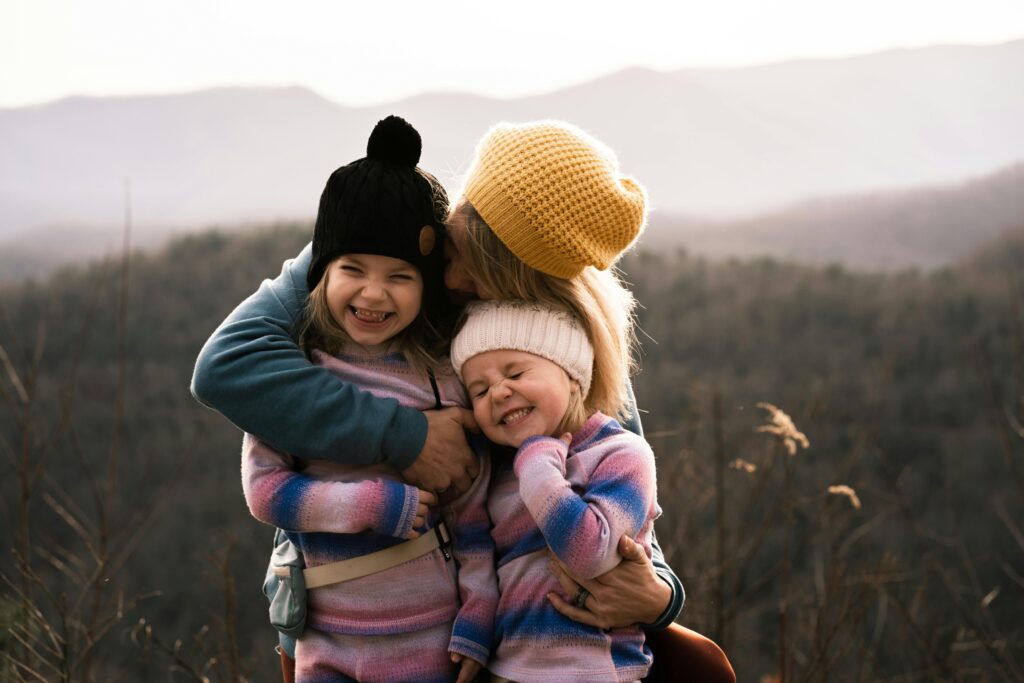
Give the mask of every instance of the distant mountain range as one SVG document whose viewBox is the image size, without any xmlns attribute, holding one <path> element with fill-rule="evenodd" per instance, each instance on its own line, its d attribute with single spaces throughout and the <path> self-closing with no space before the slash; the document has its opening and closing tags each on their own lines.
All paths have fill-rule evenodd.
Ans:
<svg viewBox="0 0 1024 683">
<path fill-rule="evenodd" d="M 836 263 L 862 270 L 933 269 L 966 259 L 980 246 L 1005 233 L 1024 230 L 1024 162 L 984 177 L 953 184 L 907 190 L 894 190 L 817 199 L 748 219 L 732 220 L 706 220 L 655 212 L 641 242 L 644 248 L 662 250 L 682 247 L 691 253 L 716 259 L 771 256 L 777 259 L 822 265 Z"/>
<path fill-rule="evenodd" d="M 404 115 L 424 136 L 423 166 L 437 173 L 455 191 L 477 140 L 494 121 L 563 118 L 590 130 L 617 150 L 624 171 L 639 178 L 650 190 L 653 228 L 665 217 L 722 220 L 775 212 L 813 198 L 949 183 L 994 172 L 1024 160 L 1024 39 L 995 46 L 949 46 L 893 51 L 840 60 L 798 61 L 741 69 L 688 69 L 667 73 L 633 69 L 550 94 L 505 101 L 462 94 L 435 93 L 374 107 L 341 107 L 305 89 L 221 89 L 181 95 L 98 99 L 77 97 L 37 106 L 0 111 L 0 251 L 31 243 L 49 254 L 98 252 L 117 243 L 125 205 L 125 183 L 130 180 L 134 235 L 142 243 L 179 231 L 219 224 L 232 225 L 312 218 L 324 180 L 332 169 L 361 155 L 372 123 L 390 112 Z"/>
</svg>

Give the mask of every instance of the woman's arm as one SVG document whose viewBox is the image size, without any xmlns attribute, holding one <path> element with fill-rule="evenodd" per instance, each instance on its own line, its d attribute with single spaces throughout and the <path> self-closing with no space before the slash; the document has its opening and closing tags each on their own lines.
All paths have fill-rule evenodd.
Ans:
<svg viewBox="0 0 1024 683">
<path fill-rule="evenodd" d="M 399 405 L 395 400 L 378 398 L 334 377 L 328 370 L 310 364 L 291 334 L 308 294 L 306 275 L 312 254 L 309 244 L 296 259 L 286 261 L 278 278 L 264 281 L 256 292 L 241 303 L 215 331 L 198 355 L 191 386 L 193 395 L 202 403 L 218 411 L 243 430 L 253 434 L 280 451 L 311 459 L 324 459 L 359 465 L 384 462 L 402 471 L 408 482 L 426 489 L 445 489 L 451 482 L 464 491 L 475 472 L 475 460 L 464 440 L 463 427 L 468 421 L 463 410 L 449 409 L 425 414 Z"/>
<path fill-rule="evenodd" d="M 419 536 L 413 529 L 424 524 L 426 505 L 421 505 L 421 494 L 430 498 L 432 494 L 387 478 L 377 478 L 354 482 L 333 481 L 307 476 L 293 469 L 293 458 L 275 451 L 248 434 L 244 437 L 242 452 L 242 480 L 245 499 L 255 519 L 288 531 L 343 533 L 357 533 L 369 530 L 401 538 Z"/>
<path fill-rule="evenodd" d="M 591 580 L 572 575 L 557 558 L 552 558 L 551 569 L 558 579 L 567 596 L 572 596 L 582 584 L 591 594 L 583 609 L 567 603 L 561 596 L 553 593 L 548 596 L 554 607 L 565 616 L 577 621 L 602 628 L 614 628 L 640 624 L 647 630 L 660 630 L 669 626 L 679 616 L 685 601 L 685 593 L 681 582 L 673 570 L 664 560 L 663 552 L 652 533 L 652 548 L 653 558 L 649 559 L 641 546 L 626 536 L 620 538 L 619 552 L 624 560 L 608 572 Z M 623 426 L 641 437 L 643 433 L 631 385 L 627 389 L 630 399 L 624 417 Z"/>
<path fill-rule="evenodd" d="M 549 593 L 547 597 L 557 611 L 576 621 L 605 629 L 639 625 L 646 630 L 662 630 L 674 621 L 682 607 L 683 599 L 682 585 L 675 583 L 677 591 L 658 574 L 641 546 L 627 536 L 621 536 L 618 549 L 623 561 L 613 569 L 593 579 L 586 579 L 572 575 L 566 566 L 553 556 L 548 566 L 559 580 L 565 596 L 574 596 L 580 587 L 586 588 L 590 594 L 582 608 L 571 604 L 561 595 Z"/>
<path fill-rule="evenodd" d="M 671 597 L 666 605 L 664 598 L 654 599 L 650 606 L 667 605 L 656 619 L 642 617 L 639 621 L 646 630 L 660 630 L 666 628 L 675 621 L 681 612 L 685 601 L 685 593 L 684 588 L 680 580 L 664 559 L 664 555 L 656 538 L 652 535 L 652 564 L 659 580 L 665 583 L 671 592 Z M 628 554 L 623 552 L 624 559 L 634 559 L 637 554 L 637 549 Z M 657 596 L 663 595 L 658 586 L 651 589 L 651 594 Z M 647 559 L 644 554 L 643 561 Z M 620 553 L 622 548 L 620 544 Z"/>
</svg>

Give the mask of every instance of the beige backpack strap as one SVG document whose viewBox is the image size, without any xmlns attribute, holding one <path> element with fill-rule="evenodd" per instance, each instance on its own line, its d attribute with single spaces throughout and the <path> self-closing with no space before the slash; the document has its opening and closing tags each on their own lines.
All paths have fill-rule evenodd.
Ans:
<svg viewBox="0 0 1024 683">
<path fill-rule="evenodd" d="M 305 569 L 303 573 L 307 590 L 343 582 L 382 571 L 427 554 L 437 548 L 441 548 L 446 560 L 451 559 L 449 548 L 452 539 L 443 520 L 433 529 L 418 537 L 376 552 L 349 559 Z M 274 567 L 274 574 L 287 575 L 289 567 Z"/>
</svg>

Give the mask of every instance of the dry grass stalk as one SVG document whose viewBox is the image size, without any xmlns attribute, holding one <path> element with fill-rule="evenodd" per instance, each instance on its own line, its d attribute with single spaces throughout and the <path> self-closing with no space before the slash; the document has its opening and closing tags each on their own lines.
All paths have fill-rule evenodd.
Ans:
<svg viewBox="0 0 1024 683">
<path fill-rule="evenodd" d="M 861 502 L 855 490 L 851 487 L 847 485 L 832 485 L 828 487 L 827 492 L 832 495 L 843 496 L 847 498 L 854 509 L 861 510 Z"/>
<path fill-rule="evenodd" d="M 755 404 L 769 413 L 770 422 L 757 428 L 757 431 L 776 435 L 781 439 L 789 455 L 795 455 L 799 446 L 805 449 L 809 448 L 809 441 L 805 435 L 797 429 L 789 415 L 774 405 L 766 402 L 760 402 Z"/>
<path fill-rule="evenodd" d="M 756 472 L 758 468 L 756 464 L 750 462 L 742 458 L 736 458 L 729 463 L 729 467 L 735 470 L 742 471 L 748 474 L 752 474 Z"/>
</svg>

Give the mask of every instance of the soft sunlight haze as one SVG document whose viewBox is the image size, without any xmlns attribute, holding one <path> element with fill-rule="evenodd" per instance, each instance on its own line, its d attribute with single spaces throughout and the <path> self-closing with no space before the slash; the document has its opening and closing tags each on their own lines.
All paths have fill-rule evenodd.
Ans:
<svg viewBox="0 0 1024 683">
<path fill-rule="evenodd" d="M 286 4 L 264 0 L 234 2 L 93 0 L 87 3 L 64 0 L 6 0 L 0 13 L 0 108 L 30 105 L 74 95 L 102 96 L 173 93 L 222 86 L 305 86 L 341 104 L 360 105 L 390 101 L 424 92 L 463 91 L 505 98 L 546 92 L 635 65 L 667 70 L 696 66 L 740 66 L 809 57 L 835 57 L 943 43 L 991 44 L 1024 36 L 1024 9 L 1019 0 L 978 0 L 969 4 L 873 0 L 854 2 L 727 0 L 714 3 L 672 3 L 643 0 L 632 3 L 524 0 L 513 5 L 450 0 L 438 2 L 342 3 L 300 1 Z"/>
</svg>

